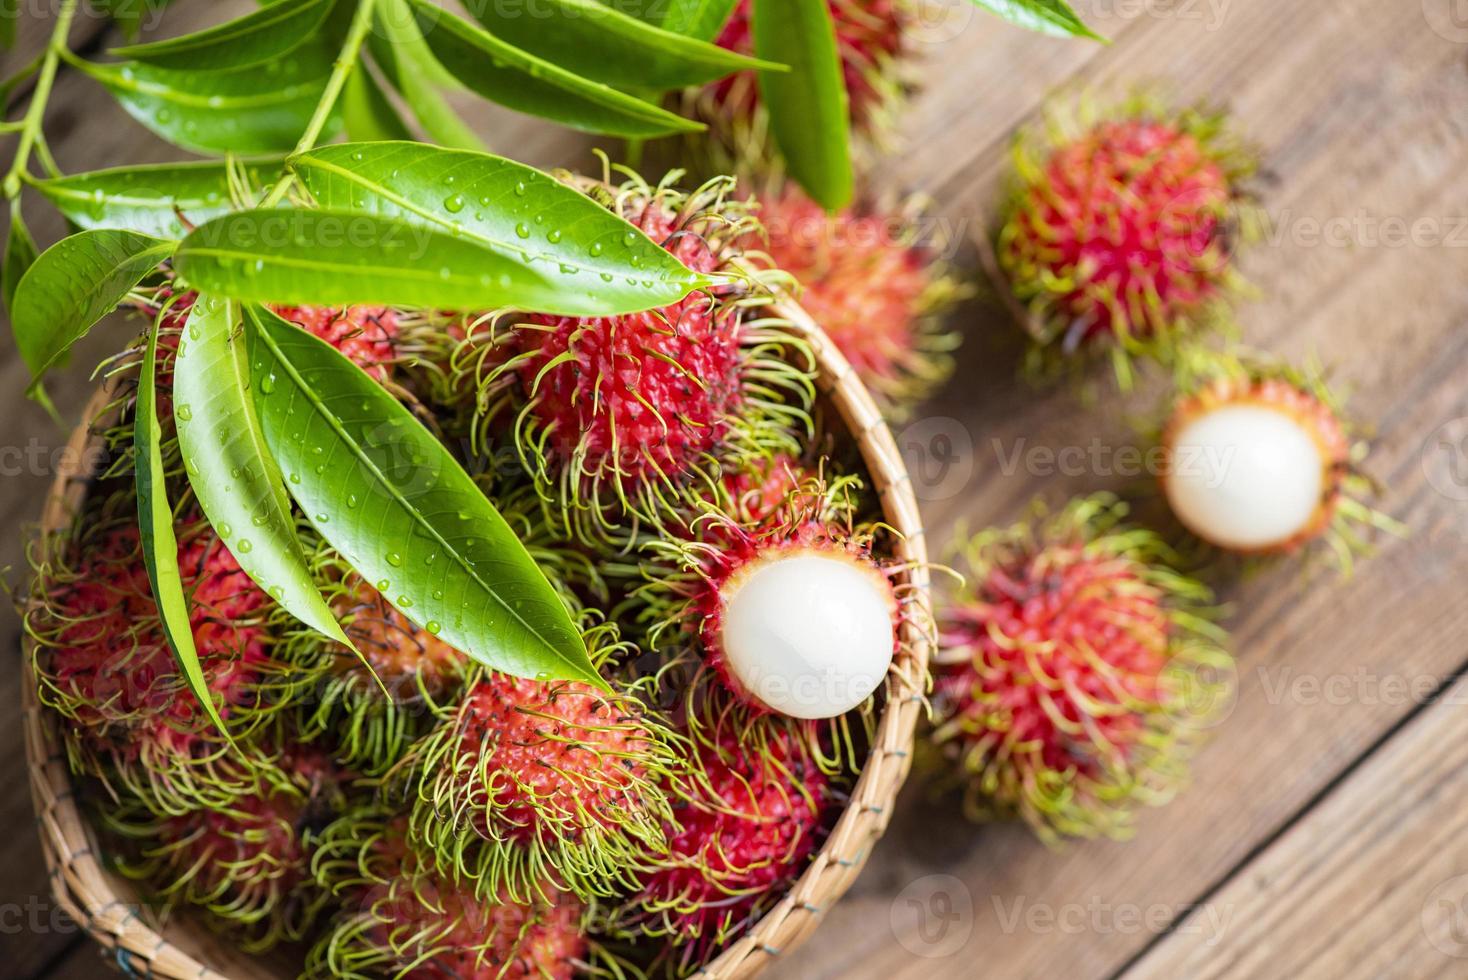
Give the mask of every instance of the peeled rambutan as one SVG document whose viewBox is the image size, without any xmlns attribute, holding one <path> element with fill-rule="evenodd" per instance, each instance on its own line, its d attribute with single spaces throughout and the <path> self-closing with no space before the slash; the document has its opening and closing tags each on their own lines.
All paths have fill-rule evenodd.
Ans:
<svg viewBox="0 0 1468 980">
<path fill-rule="evenodd" d="M 1214 325 L 1229 294 L 1241 284 L 1230 252 L 1247 227 L 1243 184 L 1254 164 L 1228 135 L 1222 115 L 1198 109 L 1175 111 L 1141 100 L 1104 115 L 1087 106 L 1072 119 L 1052 112 L 1045 137 L 1025 136 L 1016 142 L 1014 176 L 995 245 L 998 271 L 1019 307 L 1033 342 L 1029 366 L 1034 374 L 1050 373 L 1079 350 L 1109 350 L 1123 385 L 1130 383 L 1130 355 L 1170 359 L 1176 339 Z"/>
<path fill-rule="evenodd" d="M 828 334 L 886 410 L 899 412 L 946 380 L 954 366 L 949 352 L 956 346 L 958 336 L 941 331 L 940 314 L 965 292 L 916 239 L 916 215 L 868 206 L 846 208 L 832 216 L 791 186 L 761 201 L 760 217 L 766 233 L 765 250 L 775 266 L 792 275 L 798 284 L 797 298 L 805 311 Z"/>
<path fill-rule="evenodd" d="M 491 319 L 472 331 L 450 360 L 473 395 L 479 420 L 475 440 L 490 445 L 497 421 L 513 413 L 512 440 L 563 532 L 601 541 L 631 522 L 663 523 L 727 468 L 738 469 L 742 459 L 797 449 L 790 427 L 803 422 L 812 392 L 809 372 L 791 362 L 804 346 L 761 308 L 769 297 L 756 278 L 733 264 L 756 225 L 746 205 L 729 199 L 730 180 L 715 180 L 688 196 L 665 185 L 654 188 L 634 179 L 609 194 L 597 184 L 593 193 L 697 272 L 733 274 L 738 280 L 691 294 L 671 306 L 639 314 L 594 318 L 531 314 Z"/>
<path fill-rule="evenodd" d="M 1244 359 L 1231 355 L 1199 354 L 1181 375 L 1180 389 L 1159 441 L 1165 455 L 1160 481 L 1171 508 L 1183 525 L 1204 542 L 1226 551 L 1249 555 L 1289 554 L 1318 539 L 1327 539 L 1345 569 L 1350 569 L 1352 555 L 1368 548 L 1362 529 L 1400 530 L 1400 526 L 1363 503 L 1375 486 L 1359 469 L 1368 448 L 1356 435 L 1316 365 L 1300 369 L 1262 358 Z"/>
<path fill-rule="evenodd" d="M 890 578 L 893 570 L 874 557 L 875 528 L 856 523 L 851 496 L 860 483 L 853 478 L 828 479 L 818 474 L 793 487 L 777 507 L 752 524 L 714 504 L 694 522 L 692 535 L 645 541 L 644 583 L 635 590 L 624 612 L 647 630 L 650 647 L 660 651 L 682 644 L 695 646 L 701 659 L 736 697 L 757 713 L 771 712 L 797 719 L 833 719 L 869 704 L 906 639 L 914 609 Z"/>
<path fill-rule="evenodd" d="M 889 142 L 898 106 L 909 85 L 903 63 L 912 53 L 905 35 L 914 15 L 909 0 L 828 0 L 842 69 L 852 130 L 867 141 L 880 146 Z M 739 72 L 701 88 L 688 90 L 682 97 L 684 112 L 710 125 L 710 134 L 700 134 L 700 145 L 693 148 L 695 155 L 712 157 L 706 162 L 711 172 L 743 173 L 766 166 L 771 151 L 766 113 L 761 100 L 756 72 Z M 754 53 L 750 0 L 740 0 L 714 43 L 747 56 Z"/>
<path fill-rule="evenodd" d="M 1022 525 L 980 533 L 966 547 L 968 585 L 940 614 L 940 650 L 934 669 L 932 741 L 949 765 L 940 783 L 962 785 L 966 810 L 974 817 L 1020 816 L 1047 842 L 1064 837 L 1126 836 L 1137 805 L 1165 803 L 1185 782 L 1187 758 L 1203 729 L 1217 720 L 1232 693 L 1233 661 L 1219 646 L 1223 634 L 1199 614 L 1210 595 L 1201 585 L 1170 570 L 1161 560 L 1169 554 L 1153 534 L 1123 526 L 1124 506 L 1106 495 L 1078 499 L 1034 528 Z"/>
<path fill-rule="evenodd" d="M 251 787 L 249 747 L 230 750 L 190 691 L 168 646 L 143 563 L 136 524 L 125 519 L 82 524 L 71 542 L 56 541 L 47 553 L 53 557 L 38 567 L 25 626 L 35 641 L 33 657 L 41 701 L 64 718 L 65 741 L 73 768 L 145 799 L 157 812 L 183 813 L 197 806 L 226 802 Z M 180 529 L 178 558 L 202 672 L 235 739 L 243 742 L 275 706 L 262 696 L 262 679 L 273 669 L 267 621 L 274 604 L 246 575 L 217 536 L 200 521 Z"/>
<path fill-rule="evenodd" d="M 673 820 L 668 829 L 669 848 L 640 879 L 638 886 L 611 916 L 612 933 L 629 937 L 649 936 L 664 939 L 682 970 L 704 961 L 712 950 L 736 937 L 778 900 L 803 871 L 825 832 L 824 818 L 835 795 L 830 779 L 809 755 L 806 743 L 788 732 L 771 727 L 757 743 L 724 734 L 697 747 L 691 775 L 677 782 Z"/>
<path fill-rule="evenodd" d="M 261 768 L 254 787 L 225 805 L 159 818 L 136 805 L 102 815 L 109 829 L 136 842 L 137 858 L 121 863 L 123 872 L 146 883 L 162 900 L 202 907 L 211 915 L 210 923 L 224 930 L 247 952 L 262 952 L 282 942 L 297 942 L 308 936 L 329 896 L 316 882 L 310 870 L 316 834 L 345 807 L 344 776 L 321 754 L 297 747 L 279 755 L 272 764 Z"/>
<path fill-rule="evenodd" d="M 542 896 L 530 902 L 479 893 L 472 883 L 457 882 L 440 874 L 413 849 L 406 818 L 369 809 L 346 816 L 327 829 L 317 870 L 343 902 L 344 911 L 309 954 L 307 977 L 372 978 L 383 976 L 467 980 L 571 979 L 585 962 L 589 943 L 579 929 L 583 911 L 580 903 L 548 882 L 533 891 Z"/>
<path fill-rule="evenodd" d="M 412 829 L 415 839 L 433 855 L 440 871 L 455 878 L 476 881 L 483 894 L 504 894 L 517 901 L 531 901 L 544 881 L 553 879 L 582 898 L 611 894 L 649 855 L 665 848 L 662 826 L 669 807 L 660 785 L 666 774 L 679 768 L 681 756 L 676 737 L 629 691 L 603 692 L 581 682 L 532 680 L 489 672 L 467 691 L 456 713 L 412 749 L 401 769 L 413 802 Z M 588 630 L 588 643 L 604 658 L 615 628 L 606 623 Z"/>
</svg>

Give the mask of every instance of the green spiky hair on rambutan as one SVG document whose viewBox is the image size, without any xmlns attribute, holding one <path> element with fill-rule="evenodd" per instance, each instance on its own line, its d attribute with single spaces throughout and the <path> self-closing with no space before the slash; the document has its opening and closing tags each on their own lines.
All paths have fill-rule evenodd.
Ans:
<svg viewBox="0 0 1468 980">
<path fill-rule="evenodd" d="M 852 128 L 858 151 L 866 154 L 890 148 L 904 96 L 914 87 L 911 68 L 912 44 L 906 34 L 915 17 L 913 0 L 828 0 Z M 781 168 L 755 71 L 742 71 L 699 88 L 686 89 L 677 100 L 680 112 L 709 126 L 708 131 L 681 141 L 684 157 L 700 173 L 764 174 Z M 739 0 L 714 43 L 741 54 L 753 55 L 751 0 Z"/>
<path fill-rule="evenodd" d="M 754 739 L 765 726 L 782 727 L 800 736 L 823 771 L 834 773 L 859 769 L 859 748 L 870 734 L 876 711 L 876 694 L 852 711 L 831 719 L 805 720 L 774 714 L 735 676 L 721 644 L 726 585 L 762 561 L 802 552 L 830 553 L 869 568 L 892 591 L 894 670 L 908 669 L 909 659 L 900 655 L 913 627 L 928 632 L 910 589 L 892 578 L 900 569 L 874 555 L 880 536 L 891 529 L 859 519 L 857 497 L 863 485 L 857 476 L 826 476 L 824 463 L 808 467 L 785 464 L 784 480 L 776 481 L 764 470 L 730 484 L 749 488 L 734 495 L 738 508 L 708 502 L 685 533 L 642 542 L 641 581 L 617 612 L 643 630 L 647 647 L 664 661 L 651 676 L 660 700 L 696 741 L 709 742 L 725 731 L 740 739 Z M 771 486 L 784 491 L 772 496 Z"/>
<path fill-rule="evenodd" d="M 416 745 L 388 780 L 411 801 L 411 834 L 444 876 L 475 883 L 479 895 L 501 895 L 524 903 L 542 897 L 545 882 L 554 881 L 583 899 L 609 895 L 626 884 L 647 856 L 665 847 L 663 825 L 670 813 L 662 783 L 684 764 L 682 742 L 644 702 L 641 682 L 611 681 L 611 691 L 600 691 L 582 682 L 523 679 L 488 670 L 469 686 L 456 712 Z M 596 623 L 583 630 L 594 663 L 606 674 L 614 660 L 631 652 L 612 623 Z"/>
<path fill-rule="evenodd" d="M 1378 484 L 1363 470 L 1370 444 L 1346 411 L 1344 399 L 1330 388 L 1323 366 L 1313 358 L 1299 366 L 1251 350 L 1214 351 L 1196 347 L 1184 353 L 1174 373 L 1175 388 L 1166 419 L 1155 439 L 1164 453 L 1159 482 L 1177 517 L 1206 551 L 1241 556 L 1246 564 L 1295 553 L 1322 541 L 1344 574 L 1350 575 L 1355 559 L 1372 553 L 1374 532 L 1404 535 L 1407 528 L 1367 503 L 1380 492 Z M 1236 464 L 1238 452 L 1260 452 L 1266 449 L 1257 433 L 1243 435 L 1245 444 L 1198 444 L 1198 426 L 1219 418 L 1219 413 L 1236 409 L 1261 410 L 1283 419 L 1305 436 L 1303 441 L 1319 456 L 1319 485 L 1310 496 L 1308 518 L 1288 535 L 1274 540 L 1246 543 L 1214 538 L 1205 514 L 1194 514 L 1180 498 L 1182 482 L 1207 477 L 1203 484 L 1223 485 L 1227 466 Z M 1286 493 L 1286 474 L 1278 474 L 1266 492 L 1276 496 Z M 1237 500 L 1233 508 L 1252 509 L 1249 500 Z M 1194 560 L 1206 563 L 1212 556 L 1201 553 Z M 1210 449 L 1220 458 L 1208 460 Z"/>
<path fill-rule="evenodd" d="M 631 222 L 697 272 L 723 275 L 718 284 L 659 310 L 612 317 L 582 318 L 527 314 L 492 314 L 438 334 L 455 348 L 447 358 L 454 399 L 472 404 L 474 448 L 480 452 L 504 439 L 517 448 L 523 467 L 531 474 L 559 534 L 596 543 L 622 538 L 640 522 L 659 526 L 717 484 L 720 471 L 740 468 L 748 459 L 798 451 L 795 432 L 806 428 L 813 391 L 809 347 L 766 308 L 772 295 L 762 278 L 783 279 L 776 274 L 751 272 L 737 263 L 741 248 L 758 226 L 750 206 L 732 198 L 733 181 L 719 178 L 688 194 L 675 189 L 676 171 L 654 187 L 629 172 L 621 186 L 565 178 Z"/>
<path fill-rule="evenodd" d="M 314 878 L 311 867 L 319 830 L 345 810 L 347 802 L 346 776 L 318 752 L 297 747 L 273 754 L 273 762 L 259 768 L 253 788 L 224 805 L 161 818 L 133 799 L 119 807 L 99 807 L 102 826 L 127 842 L 118 870 L 141 883 L 168 909 L 181 904 L 202 909 L 210 926 L 222 932 L 247 953 L 261 953 L 283 942 L 300 942 L 311 934 L 331 895 Z"/>
<path fill-rule="evenodd" d="M 402 614 L 386 597 L 357 574 L 343 556 L 304 526 L 298 533 L 307 546 L 307 561 L 327 600 L 362 657 L 294 621 L 282 610 L 279 616 L 282 639 L 276 656 L 286 668 L 282 698 L 299 708 L 299 725 L 304 738 L 329 744 L 336 759 L 368 776 L 381 776 L 400 760 L 414 742 L 452 714 L 465 688 L 476 672 L 469 658 Z M 493 498 L 500 514 L 573 611 L 584 596 L 604 604 L 608 590 L 592 558 L 552 535 L 533 489 L 524 486 Z"/>
<path fill-rule="evenodd" d="M 942 315 L 969 291 L 949 274 L 930 243 L 919 241 L 922 207 L 914 198 L 896 207 L 867 202 L 829 214 L 791 184 L 760 197 L 760 218 L 765 231 L 764 249 L 774 266 L 791 275 L 797 282 L 796 296 L 802 307 L 831 338 L 890 417 L 901 417 L 951 375 L 959 336 L 943 328 Z"/>
<path fill-rule="evenodd" d="M 1037 508 L 1036 522 L 982 532 L 965 543 L 961 570 L 969 582 L 940 613 L 940 649 L 934 665 L 932 742 L 944 761 L 939 786 L 962 788 L 966 813 L 976 818 L 1018 816 L 1048 843 L 1067 837 L 1127 836 L 1137 807 L 1165 803 L 1186 781 L 1188 758 L 1204 731 L 1222 718 L 1231 704 L 1234 670 L 1220 630 L 1205 617 L 1210 595 L 1202 585 L 1170 569 L 1171 553 L 1153 533 L 1124 526 L 1125 506 L 1107 494 L 1078 499 L 1052 515 Z"/>
<path fill-rule="evenodd" d="M 1005 292 L 1032 342 L 1026 369 L 1034 377 L 1053 376 L 1097 353 L 1108 355 L 1123 388 L 1131 384 L 1134 357 L 1171 362 L 1179 340 L 1227 324 L 1226 306 L 1242 285 L 1232 254 L 1237 244 L 1255 233 L 1253 209 L 1246 205 L 1244 183 L 1254 170 L 1253 158 L 1230 133 L 1224 114 L 1204 107 L 1173 109 L 1155 97 L 1139 95 L 1114 108 L 1088 101 L 1051 107 L 1042 126 L 1017 138 L 1013 153 L 1014 170 L 993 247 L 995 285 Z"/>
<path fill-rule="evenodd" d="M 254 770 L 263 762 L 252 740 L 281 706 L 266 695 L 278 667 L 272 657 L 274 639 L 268 625 L 275 603 L 249 579 L 217 536 L 201 519 L 182 520 L 177 527 L 178 560 L 203 676 L 236 743 L 227 743 L 194 698 L 168 645 L 143 564 L 131 484 L 86 511 L 67 532 L 45 538 L 32 549 L 34 576 L 23 625 L 32 641 L 32 657 L 40 701 L 62 717 L 62 739 L 73 771 L 100 779 L 115 797 L 136 796 L 159 814 L 182 814 L 201 806 L 222 806 L 254 787 Z"/>
<path fill-rule="evenodd" d="M 658 960 L 680 977 L 705 963 L 715 950 L 738 937 L 781 898 L 806 867 L 826 833 L 826 818 L 839 800 L 836 785 L 811 755 L 808 742 L 784 728 L 769 726 L 758 740 L 746 740 L 727 730 L 696 746 L 690 774 L 673 781 L 674 821 L 668 828 L 668 848 L 640 873 L 637 886 L 610 910 L 608 933 L 634 942 L 651 937 L 667 944 Z"/>
<path fill-rule="evenodd" d="M 310 950 L 304 976 L 371 980 L 382 977 L 452 977 L 461 980 L 570 980 L 585 967 L 589 944 L 581 930 L 582 908 L 578 900 L 548 882 L 534 890 L 539 897 L 528 901 L 481 893 L 471 884 L 443 876 L 412 844 L 407 818 L 375 806 L 352 811 L 325 829 L 314 867 L 319 881 L 334 894 L 343 907 L 333 925 Z"/>
</svg>

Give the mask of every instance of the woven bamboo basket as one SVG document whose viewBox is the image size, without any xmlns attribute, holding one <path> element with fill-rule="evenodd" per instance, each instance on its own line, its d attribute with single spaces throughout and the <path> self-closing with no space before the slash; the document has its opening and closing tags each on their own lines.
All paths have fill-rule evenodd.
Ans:
<svg viewBox="0 0 1468 980">
<path fill-rule="evenodd" d="M 28 649 L 25 660 L 24 711 L 29 774 L 43 852 L 57 902 L 102 946 L 103 952 L 128 974 L 174 980 L 272 980 L 291 975 L 287 963 L 240 953 L 185 915 L 161 925 L 143 913 L 135 885 L 106 870 L 94 835 L 81 812 L 53 716 L 38 704 Z M 895 797 L 908 774 L 914 730 L 924 706 L 929 644 L 926 630 L 910 625 L 904 654 L 893 664 L 870 752 L 848 802 L 820 851 L 784 898 L 699 974 L 720 980 L 754 976 L 807 938 L 825 913 L 851 885 L 886 827 Z M 772 311 L 790 321 L 810 343 L 817 364 L 819 388 L 858 445 L 886 522 L 899 533 L 895 557 L 906 566 L 906 584 L 914 587 L 917 624 L 931 619 L 926 549 L 917 503 L 900 452 L 870 395 L 830 339 L 797 304 L 786 301 Z M 41 524 L 42 535 L 67 528 L 86 497 L 93 475 L 80 469 L 98 438 L 87 423 L 72 434 L 65 459 L 76 464 L 58 473 L 45 502 Z M 112 395 L 105 386 L 92 399 L 85 418 L 94 420 Z"/>
</svg>

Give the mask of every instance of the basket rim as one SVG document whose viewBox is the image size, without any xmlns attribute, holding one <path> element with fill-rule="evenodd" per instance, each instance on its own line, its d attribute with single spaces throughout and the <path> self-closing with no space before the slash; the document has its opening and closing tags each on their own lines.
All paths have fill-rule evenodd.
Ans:
<svg viewBox="0 0 1468 980">
<path fill-rule="evenodd" d="M 905 656 L 889 672 L 884 705 L 869 752 L 846 807 L 807 868 L 781 900 L 697 974 L 702 977 L 730 980 L 754 976 L 809 937 L 823 915 L 851 886 L 887 825 L 894 801 L 908 774 L 917 723 L 924 710 L 930 643 L 924 623 L 931 622 L 932 608 L 926 541 L 910 477 L 890 431 L 872 397 L 832 340 L 794 300 L 782 295 L 770 304 L 771 313 L 788 321 L 812 350 L 818 389 L 829 398 L 858 447 L 885 520 L 897 532 L 895 550 L 915 606 L 913 621 L 903 625 Z M 238 980 L 198 959 L 138 917 L 105 872 L 77 802 L 54 713 L 41 710 L 32 663 L 34 641 L 26 637 L 22 699 L 27 764 L 42 850 L 56 900 L 125 970 L 177 980 Z M 112 398 L 120 382 L 115 378 L 105 381 L 92 396 L 45 499 L 40 529 L 43 536 L 63 528 L 84 498 L 93 475 L 81 469 L 97 436 L 90 423 Z"/>
</svg>

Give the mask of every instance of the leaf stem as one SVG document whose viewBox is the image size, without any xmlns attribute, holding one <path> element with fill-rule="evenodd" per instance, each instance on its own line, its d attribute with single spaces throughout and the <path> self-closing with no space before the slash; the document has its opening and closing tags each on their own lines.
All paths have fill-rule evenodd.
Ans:
<svg viewBox="0 0 1468 980">
<path fill-rule="evenodd" d="M 376 0 L 359 0 L 352 22 L 327 82 L 326 87 L 306 128 L 291 154 L 298 154 L 313 148 L 325 126 L 351 72 L 356 69 L 361 47 L 370 28 Z M 287 171 L 276 184 L 260 206 L 264 208 L 274 207 L 285 197 L 295 180 L 294 174 Z"/>
<path fill-rule="evenodd" d="M 14 200 L 21 192 L 21 175 L 27 168 L 31 152 L 39 135 L 42 121 L 55 77 L 61 53 L 65 48 L 79 0 L 63 0 L 62 4 L 47 47 L 30 104 L 23 119 L 19 143 L 10 167 L 0 185 L 7 200 Z"/>
</svg>

